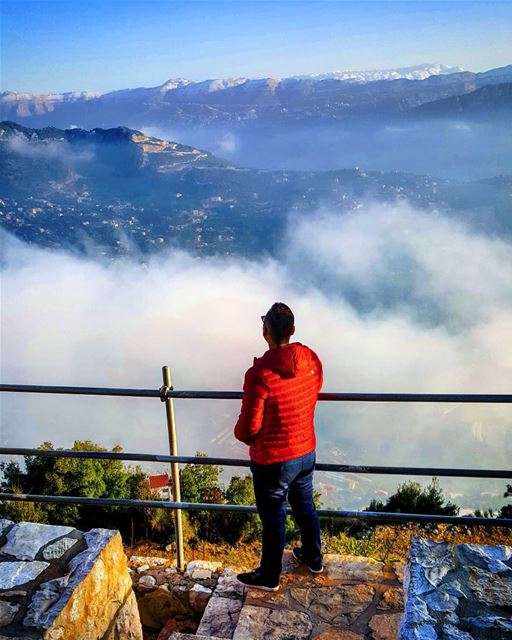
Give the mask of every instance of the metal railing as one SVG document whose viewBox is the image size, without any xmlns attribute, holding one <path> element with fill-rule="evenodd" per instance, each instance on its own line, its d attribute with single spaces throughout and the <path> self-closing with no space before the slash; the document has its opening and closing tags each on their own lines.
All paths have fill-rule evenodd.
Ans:
<svg viewBox="0 0 512 640">
<path fill-rule="evenodd" d="M 162 501 L 107 498 L 92 498 L 77 496 L 52 496 L 12 493 L 0 493 L 0 500 L 107 506 L 119 506 L 169 509 L 173 511 L 176 536 L 177 566 L 180 571 L 184 568 L 184 551 L 181 514 L 182 510 L 228 511 L 232 512 L 253 513 L 257 511 L 255 506 L 205 503 L 186 503 L 181 501 L 179 463 L 207 464 L 227 466 L 248 467 L 250 463 L 245 459 L 186 456 L 178 455 L 173 399 L 242 399 L 242 392 L 173 390 L 169 367 L 162 367 L 163 385 L 160 389 L 132 389 L 1 384 L 0 392 L 84 395 L 150 398 L 159 398 L 165 405 L 170 455 L 114 452 L 34 449 L 28 448 L 0 447 L 0 455 L 110 459 L 130 461 L 170 463 L 172 481 L 173 501 Z M 319 401 L 374 402 L 512 403 L 512 394 L 421 394 L 399 393 L 327 393 L 319 393 Z M 331 463 L 316 463 L 316 470 L 323 471 L 364 474 L 452 477 L 493 478 L 512 479 L 512 470 L 377 466 L 350 465 Z M 419 522 L 512 527 L 512 519 L 463 516 L 452 516 L 318 509 L 319 516 L 362 519 L 377 523 Z"/>
</svg>

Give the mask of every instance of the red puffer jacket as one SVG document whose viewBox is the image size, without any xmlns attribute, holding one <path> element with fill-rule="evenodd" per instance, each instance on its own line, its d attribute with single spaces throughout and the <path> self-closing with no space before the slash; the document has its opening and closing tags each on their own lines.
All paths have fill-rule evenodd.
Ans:
<svg viewBox="0 0 512 640">
<path fill-rule="evenodd" d="M 243 390 L 244 392 L 241 411 L 234 432 L 237 439 L 249 445 L 251 460 L 261 464 L 268 464 L 290 460 L 307 454 L 315 449 L 314 414 L 317 397 L 323 382 L 322 365 L 317 355 L 309 348 L 297 342 L 268 350 L 261 358 L 255 358 L 253 366 L 246 372 Z"/>
</svg>

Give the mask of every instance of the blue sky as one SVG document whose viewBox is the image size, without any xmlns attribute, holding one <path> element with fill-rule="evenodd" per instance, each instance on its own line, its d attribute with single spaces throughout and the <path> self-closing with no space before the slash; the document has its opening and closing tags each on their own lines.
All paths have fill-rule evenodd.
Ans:
<svg viewBox="0 0 512 640">
<path fill-rule="evenodd" d="M 479 71 L 512 63 L 512 2 L 452 2 L 420 2 L 317 0 L 312 1 L 214 0 L 189 0 L 185 2 L 170 0 L 1 0 L 1 90 L 40 92 L 80 90 L 105 91 L 128 87 L 160 85 L 169 78 L 183 77 L 196 80 L 218 77 L 276 77 L 348 69 L 353 70 L 406 66 L 429 62 L 439 62 Z"/>
</svg>

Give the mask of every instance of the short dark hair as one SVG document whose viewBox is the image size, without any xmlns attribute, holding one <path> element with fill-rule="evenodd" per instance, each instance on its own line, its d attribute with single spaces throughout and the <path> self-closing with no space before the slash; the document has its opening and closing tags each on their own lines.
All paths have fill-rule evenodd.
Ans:
<svg viewBox="0 0 512 640">
<path fill-rule="evenodd" d="M 290 308 L 285 304 L 281 302 L 276 302 L 271 307 L 265 316 L 265 321 L 274 339 L 278 342 L 290 337 L 292 333 L 294 325 L 294 315 Z"/>
</svg>

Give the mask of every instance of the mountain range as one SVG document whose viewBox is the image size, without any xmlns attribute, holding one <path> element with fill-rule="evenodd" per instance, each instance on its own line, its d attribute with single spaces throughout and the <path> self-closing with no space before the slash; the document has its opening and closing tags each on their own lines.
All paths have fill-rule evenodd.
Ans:
<svg viewBox="0 0 512 640">
<path fill-rule="evenodd" d="M 182 128 L 227 125 L 233 128 L 248 128 L 260 125 L 295 125 L 360 121 L 377 119 L 392 121 L 402 117 L 449 116 L 453 114 L 453 103 L 446 100 L 467 97 L 469 101 L 480 101 L 487 114 L 496 110 L 510 114 L 512 103 L 506 85 L 512 83 L 512 65 L 479 73 L 475 73 L 441 65 L 421 65 L 404 69 L 366 72 L 338 72 L 313 76 L 300 76 L 280 79 L 274 78 L 250 79 L 246 78 L 218 79 L 195 82 L 180 78 L 171 79 L 156 87 L 124 89 L 101 94 L 83 91 L 58 94 L 30 94 L 8 91 L 0 94 L 1 117 L 36 127 L 48 126 L 111 127 L 122 125 L 137 128 L 167 126 Z M 481 92 L 485 87 L 502 86 L 502 90 Z"/>
</svg>

